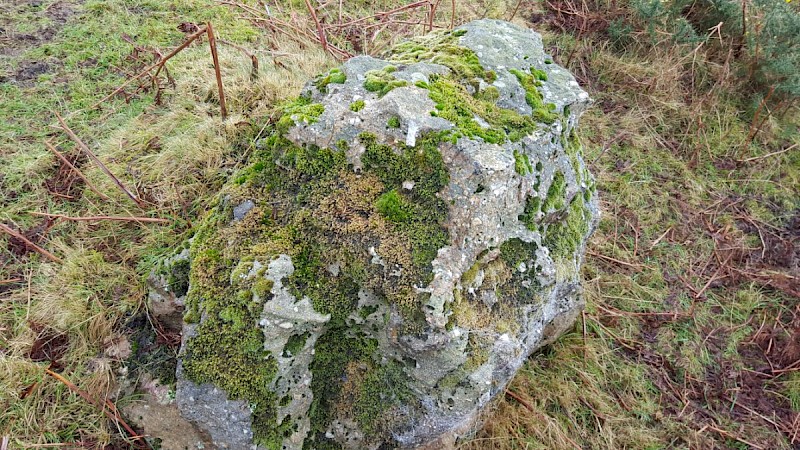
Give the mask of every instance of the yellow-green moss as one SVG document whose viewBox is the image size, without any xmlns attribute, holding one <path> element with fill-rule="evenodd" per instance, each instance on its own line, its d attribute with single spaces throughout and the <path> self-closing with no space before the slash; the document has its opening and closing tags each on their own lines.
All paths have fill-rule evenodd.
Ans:
<svg viewBox="0 0 800 450">
<path fill-rule="evenodd" d="M 566 180 L 564 175 L 561 171 L 556 171 L 553 176 L 553 180 L 548 190 L 547 195 L 542 205 L 542 211 L 547 212 L 554 210 L 560 210 L 565 206 L 566 184 Z"/>
<path fill-rule="evenodd" d="M 309 97 L 300 96 L 296 100 L 287 103 L 282 106 L 283 113 L 278 122 L 278 129 L 284 134 L 289 128 L 297 123 L 313 124 L 324 111 L 324 105 L 317 103 L 312 103 Z"/>
<path fill-rule="evenodd" d="M 397 189 L 393 189 L 381 195 L 375 203 L 376 208 L 382 216 L 391 221 L 397 223 L 408 221 L 413 216 L 413 211 L 409 204 L 402 197 L 398 192 Z"/>
<path fill-rule="evenodd" d="M 446 76 L 432 75 L 428 84 L 429 96 L 436 104 L 436 109 L 432 114 L 452 122 L 456 126 L 457 132 L 454 137 L 464 136 L 472 138 L 477 137 L 489 143 L 502 143 L 508 140 L 517 141 L 537 129 L 539 125 L 531 116 L 525 116 L 511 110 L 499 107 L 492 102 L 471 95 L 461 83 Z M 475 120 L 476 116 L 482 118 L 490 125 L 487 129 Z"/>
<path fill-rule="evenodd" d="M 365 101 L 360 99 L 350 104 L 350 110 L 354 112 L 358 112 L 362 110 L 365 106 Z"/>
<path fill-rule="evenodd" d="M 253 302 L 249 291 L 241 291 L 237 294 L 230 285 L 228 274 L 233 265 L 215 249 L 226 244 L 214 238 L 193 241 L 191 252 L 195 263 L 191 275 L 191 287 L 187 299 L 187 309 L 198 317 L 202 316 L 204 320 L 197 325 L 197 334 L 188 340 L 183 360 L 184 372 L 187 378 L 197 383 L 212 383 L 225 391 L 231 399 L 246 399 L 253 407 L 253 429 L 255 442 L 269 448 L 280 444 L 288 424 L 278 426 L 276 422 L 275 395 L 269 388 L 277 370 L 275 360 L 263 347 L 263 334 L 258 326 L 261 312 L 261 304 Z"/>
<path fill-rule="evenodd" d="M 493 86 L 488 86 L 474 95 L 477 96 L 476 97 L 487 102 L 491 103 L 495 103 L 499 100 L 500 96 L 500 91 L 497 87 Z"/>
<path fill-rule="evenodd" d="M 496 78 L 496 74 L 488 72 L 483 68 L 476 54 L 471 49 L 458 45 L 458 37 L 465 35 L 466 30 L 457 30 L 434 33 L 414 38 L 398 45 L 393 48 L 390 61 L 409 64 L 420 62 L 429 62 L 438 64 L 448 67 L 458 80 L 466 81 L 471 83 L 480 78 L 491 82 Z"/>
<path fill-rule="evenodd" d="M 449 174 L 445 166 L 438 148 L 439 143 L 448 136 L 444 133 L 423 135 L 418 141 L 416 147 L 403 147 L 403 151 L 400 155 L 390 146 L 378 144 L 373 136 L 363 133 L 359 137 L 366 147 L 362 160 L 365 170 L 375 173 L 388 191 L 402 189 L 402 184 L 407 181 L 414 182 L 414 188 L 403 197 L 409 204 L 401 209 L 410 213 L 414 220 L 408 220 L 395 224 L 411 244 L 414 263 L 418 270 L 430 273 L 430 263 L 436 256 L 436 251 L 447 243 L 448 235 L 442 224 L 446 218 L 447 207 L 437 194 L 449 183 Z"/>
<path fill-rule="evenodd" d="M 553 112 L 555 105 L 551 103 L 544 104 L 543 97 L 537 88 L 541 85 L 541 81 L 546 81 L 547 77 L 544 72 L 533 68 L 529 73 L 515 69 L 510 69 L 509 72 L 516 76 L 516 77 L 526 92 L 526 102 L 532 109 L 532 116 L 541 122 L 550 123 L 554 122 L 557 118 L 557 114 Z"/>
<path fill-rule="evenodd" d="M 589 222 L 591 219 L 591 213 L 588 208 L 582 195 L 576 195 L 570 203 L 567 218 L 561 223 L 556 223 L 549 225 L 546 232 L 542 243 L 549 248 L 551 256 L 555 259 L 562 259 L 573 258 L 574 254 L 589 231 Z"/>
<path fill-rule="evenodd" d="M 401 124 L 400 118 L 397 116 L 393 116 L 388 119 L 387 123 L 387 127 L 390 128 L 400 128 Z"/>
<path fill-rule="evenodd" d="M 531 163 L 527 154 L 521 153 L 515 149 L 513 153 L 515 160 L 515 171 L 519 174 L 523 176 L 528 174 L 533 173 L 533 167 Z"/>
<path fill-rule="evenodd" d="M 327 75 L 318 77 L 314 82 L 314 85 L 322 92 L 327 92 L 327 86 L 332 83 L 339 84 L 344 84 L 346 81 L 346 75 L 338 68 L 332 68 Z"/>
<path fill-rule="evenodd" d="M 365 77 L 364 88 L 368 91 L 376 93 L 380 97 L 382 97 L 392 90 L 398 87 L 402 87 L 408 85 L 407 81 L 398 79 L 391 73 L 396 72 L 396 67 L 389 65 L 379 70 L 371 70 L 365 73 Z"/>
</svg>

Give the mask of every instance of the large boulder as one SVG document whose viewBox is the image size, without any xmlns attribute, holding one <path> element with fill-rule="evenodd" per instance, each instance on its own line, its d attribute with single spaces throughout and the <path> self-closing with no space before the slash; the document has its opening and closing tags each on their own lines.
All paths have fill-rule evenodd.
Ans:
<svg viewBox="0 0 800 450">
<path fill-rule="evenodd" d="M 450 31 L 431 34 L 396 46 L 384 60 L 358 56 L 310 83 L 301 97 L 283 107 L 283 115 L 266 129 L 267 137 L 258 141 L 251 165 L 232 179 L 194 235 L 189 252 L 189 284 L 185 299 L 183 339 L 178 367 L 176 400 L 183 418 L 190 420 L 221 449 L 369 449 L 445 445 L 473 429 L 479 413 L 504 388 L 529 355 L 571 327 L 582 306 L 579 271 L 586 243 L 599 217 L 594 182 L 585 165 L 574 129 L 590 100 L 571 75 L 544 53 L 540 35 L 506 22 L 482 19 Z"/>
</svg>

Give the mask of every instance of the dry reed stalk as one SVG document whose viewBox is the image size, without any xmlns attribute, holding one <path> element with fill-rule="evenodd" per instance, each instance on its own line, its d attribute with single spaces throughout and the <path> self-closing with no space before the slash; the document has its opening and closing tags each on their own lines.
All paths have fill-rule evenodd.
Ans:
<svg viewBox="0 0 800 450">
<path fill-rule="evenodd" d="M 82 173 L 79 169 L 78 169 L 70 162 L 64 157 L 62 153 L 57 150 L 49 141 L 45 141 L 45 146 L 65 164 L 79 176 L 89 188 L 91 190 L 101 198 L 108 201 L 110 198 L 95 188 L 89 181 Z"/>
<path fill-rule="evenodd" d="M 140 207 L 144 207 L 145 203 L 128 190 L 124 185 L 99 159 L 88 147 L 68 126 L 62 117 L 56 112 L 55 114 L 62 128 L 68 135 L 89 158 L 115 183 L 120 190 Z"/>
<path fill-rule="evenodd" d="M 35 244 L 18 232 L 12 229 L 4 224 L 0 223 L 0 230 L 17 239 L 20 240 L 27 246 L 51 260 L 53 262 L 62 263 L 62 260 L 43 248 Z"/>
<path fill-rule="evenodd" d="M 218 90 L 221 113 L 223 119 L 227 118 L 227 110 L 223 86 L 221 76 L 221 72 L 217 50 L 216 41 L 211 22 L 208 22 L 206 27 L 210 49 L 215 70 L 215 74 Z"/>
<path fill-rule="evenodd" d="M 170 219 L 141 217 L 115 216 L 95 216 L 73 217 L 59 214 L 55 214 L 36 212 L 30 212 L 31 215 L 41 216 L 69 221 L 85 221 L 89 222 L 94 221 L 115 221 L 130 222 L 153 223 L 171 223 Z"/>
</svg>

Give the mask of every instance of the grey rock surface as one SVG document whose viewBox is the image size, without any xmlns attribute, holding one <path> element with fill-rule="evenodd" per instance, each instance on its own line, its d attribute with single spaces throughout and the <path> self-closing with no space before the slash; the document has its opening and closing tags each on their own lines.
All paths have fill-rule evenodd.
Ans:
<svg viewBox="0 0 800 450">
<path fill-rule="evenodd" d="M 448 447 L 475 430 L 481 411 L 503 390 L 530 354 L 568 330 L 583 307 L 579 272 L 586 244 L 600 216 L 593 181 L 583 160 L 574 129 L 591 100 L 568 71 L 551 62 L 537 33 L 505 22 L 483 19 L 423 40 L 382 60 L 362 55 L 344 63 L 334 82 L 307 84 L 303 105 L 322 105 L 311 119 L 295 112 L 280 149 L 259 164 L 268 175 L 251 170 L 249 181 L 232 184 L 191 247 L 191 281 L 176 395 L 181 414 L 210 436 L 218 448 L 315 448 L 323 445 L 349 449 Z M 446 171 L 446 181 L 437 192 L 425 194 L 429 181 L 404 170 L 432 149 Z M 418 235 L 424 215 L 445 239 L 426 260 L 419 262 Z M 331 172 L 299 157 L 322 148 L 341 153 L 345 170 Z M 244 393 L 232 372 L 225 359 L 210 359 L 217 354 L 250 364 L 240 378 L 262 377 Z M 387 159 L 406 157 L 408 162 L 387 168 L 376 162 L 376 149 L 391 149 Z M 292 180 L 289 187 L 278 187 L 268 170 Z M 233 329 L 242 333 L 241 347 L 225 341 Z M 220 334 L 220 348 L 206 344 Z M 251 348 L 255 329 L 259 349 Z M 470 63 L 465 70 L 455 55 Z"/>
</svg>

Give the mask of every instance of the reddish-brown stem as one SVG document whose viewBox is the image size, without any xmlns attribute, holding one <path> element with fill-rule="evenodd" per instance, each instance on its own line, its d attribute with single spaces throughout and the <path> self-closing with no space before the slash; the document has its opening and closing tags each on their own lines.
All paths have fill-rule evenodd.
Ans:
<svg viewBox="0 0 800 450">
<path fill-rule="evenodd" d="M 79 169 L 78 169 L 57 150 L 49 141 L 45 141 L 45 146 L 55 155 L 68 167 L 72 170 L 83 180 L 87 187 L 104 200 L 110 200 L 110 198 L 96 189 L 82 173 Z"/>
<path fill-rule="evenodd" d="M 430 4 L 430 8 L 428 24 L 428 32 L 431 32 L 433 29 L 433 24 L 435 16 L 436 11 L 438 8 L 442 0 L 436 0 L 436 2 Z"/>
<path fill-rule="evenodd" d="M 148 445 L 143 442 L 142 437 L 137 434 L 122 418 L 114 404 L 108 400 L 105 400 L 105 405 L 99 404 L 86 392 L 77 387 L 77 386 L 59 374 L 45 368 L 45 372 L 68 387 L 69 389 L 94 406 L 100 408 L 107 417 L 123 427 L 130 436 L 136 443 L 139 448 L 147 449 Z"/>
<path fill-rule="evenodd" d="M 759 103 L 749 130 L 748 135 L 745 142 L 744 148 L 745 152 L 749 147 L 755 137 L 755 136 L 760 129 L 762 125 L 757 125 L 762 111 L 773 94 L 775 90 L 774 84 L 770 89 L 766 97 Z M 761 124 L 763 125 L 763 121 Z"/>
<path fill-rule="evenodd" d="M 219 61 L 217 50 L 216 41 L 211 22 L 207 22 L 207 31 L 210 49 L 215 70 L 215 74 L 217 83 L 221 113 L 223 119 L 227 118 L 227 111 L 225 98 L 221 75 L 221 71 Z"/>
<path fill-rule="evenodd" d="M 517 14 L 522 2 L 522 0 L 518 0 L 514 9 L 509 19 L 507 20 L 511 21 L 515 18 L 516 14 Z"/>
<path fill-rule="evenodd" d="M 90 107 L 90 109 L 93 109 L 124 90 L 129 84 L 149 74 L 151 70 L 155 68 L 157 69 L 156 74 L 151 76 L 155 77 L 159 74 L 161 69 L 168 60 L 186 47 L 197 38 L 206 33 L 206 28 L 201 28 L 201 29 L 189 36 L 183 43 L 157 62 L 152 64 L 144 69 L 138 74 L 132 78 L 129 79 L 111 93 Z"/>
<path fill-rule="evenodd" d="M 28 247 L 32 249 L 46 257 L 52 261 L 61 264 L 62 260 L 43 248 L 35 244 L 28 239 L 23 235 L 7 226 L 4 224 L 0 223 L 0 230 L 21 241 Z"/>
<path fill-rule="evenodd" d="M 62 128 L 68 135 L 89 158 L 115 183 L 120 190 L 140 207 L 144 207 L 145 206 L 144 202 L 139 199 L 125 187 L 123 183 L 95 156 L 88 147 L 68 126 L 61 116 L 56 112 L 55 114 Z"/>
<path fill-rule="evenodd" d="M 60 219 L 68 221 L 85 221 L 89 222 L 94 221 L 116 221 L 131 222 L 154 223 L 171 223 L 172 220 L 160 218 L 137 217 L 119 216 L 94 216 L 74 217 L 58 214 L 42 213 L 33 211 L 29 214 L 34 215 Z"/>
<path fill-rule="evenodd" d="M 328 52 L 328 44 L 326 36 L 323 28 L 318 18 L 315 10 L 311 4 L 309 0 L 305 0 L 305 3 L 314 22 L 316 26 L 319 41 L 324 51 Z"/>
</svg>

